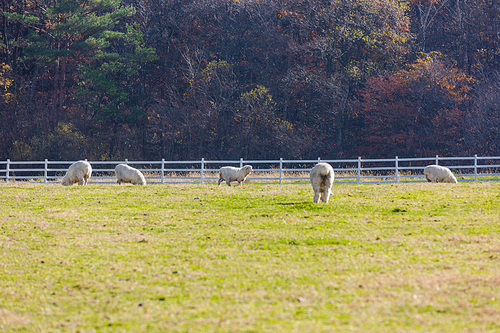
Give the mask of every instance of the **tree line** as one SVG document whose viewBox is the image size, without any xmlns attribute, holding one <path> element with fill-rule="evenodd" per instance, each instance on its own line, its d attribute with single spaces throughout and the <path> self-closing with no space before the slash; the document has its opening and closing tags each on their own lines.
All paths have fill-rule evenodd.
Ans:
<svg viewBox="0 0 500 333">
<path fill-rule="evenodd" d="M 496 0 L 412 0 L 408 1 L 386 0 L 161 0 L 1 0 L 0 24 L 0 159 L 32 160 L 48 158 L 53 160 L 166 159 L 256 159 L 283 158 L 417 157 L 437 155 L 493 155 L 499 153 L 500 117 L 498 104 L 500 92 L 500 2 Z"/>
</svg>

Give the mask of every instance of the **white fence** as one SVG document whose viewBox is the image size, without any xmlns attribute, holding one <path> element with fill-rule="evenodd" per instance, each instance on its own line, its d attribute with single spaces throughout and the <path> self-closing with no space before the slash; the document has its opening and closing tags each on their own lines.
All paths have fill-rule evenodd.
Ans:
<svg viewBox="0 0 500 333">
<path fill-rule="evenodd" d="M 203 184 L 218 182 L 218 169 L 225 165 L 242 166 L 246 164 L 251 164 L 254 170 L 246 182 L 262 184 L 276 184 L 307 183 L 309 178 L 309 172 L 314 165 L 319 162 L 328 162 L 335 168 L 335 182 L 358 184 L 379 183 L 424 182 L 423 170 L 426 165 L 437 164 L 449 167 L 457 177 L 458 181 L 500 181 L 500 157 L 480 157 L 476 155 L 472 157 L 442 157 L 438 156 L 426 158 L 401 158 L 397 157 L 390 159 L 364 159 L 360 157 L 356 159 L 336 160 L 321 159 L 313 160 L 285 160 L 281 158 L 277 160 L 207 160 L 203 159 L 196 161 L 124 161 L 89 161 L 93 168 L 90 183 L 115 183 L 114 167 L 118 164 L 127 163 L 143 171 L 149 184 L 190 183 L 199 183 Z M 64 175 L 68 167 L 73 161 L 46 161 L 0 161 L 0 181 L 31 181 L 47 183 L 59 182 Z"/>
</svg>

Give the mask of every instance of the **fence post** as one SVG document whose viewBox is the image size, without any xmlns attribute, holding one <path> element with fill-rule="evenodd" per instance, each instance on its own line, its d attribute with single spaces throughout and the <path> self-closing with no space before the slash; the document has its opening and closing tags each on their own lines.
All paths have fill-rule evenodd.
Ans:
<svg viewBox="0 0 500 333">
<path fill-rule="evenodd" d="M 165 161 L 166 160 L 162 159 L 161 170 L 161 182 L 163 185 L 164 181 L 164 169 Z"/>
<path fill-rule="evenodd" d="M 243 158 L 240 158 L 240 168 L 243 167 Z"/>
<path fill-rule="evenodd" d="M 205 183 L 204 182 L 204 158 L 202 158 L 201 161 L 201 184 Z"/>
<path fill-rule="evenodd" d="M 396 156 L 395 159 L 395 173 L 396 183 L 400 182 L 399 181 L 399 171 L 398 160 L 398 156 Z"/>
<path fill-rule="evenodd" d="M 282 174 L 283 170 L 282 172 L 283 166 L 283 158 L 280 158 L 279 171 L 279 184 L 282 184 Z"/>
<path fill-rule="evenodd" d="M 125 159 L 125 163 L 128 164 L 128 159 Z"/>
<path fill-rule="evenodd" d="M 10 159 L 7 159 L 6 170 L 6 183 L 10 182 L 9 181 L 10 171 Z"/>
<path fill-rule="evenodd" d="M 321 159 L 322 158 L 318 157 L 318 163 L 321 163 Z"/>
<path fill-rule="evenodd" d="M 358 161 L 357 178 L 357 183 L 360 184 L 361 176 L 361 157 L 358 157 Z"/>
<path fill-rule="evenodd" d="M 48 159 L 45 159 L 44 172 L 44 183 L 47 183 L 48 169 Z"/>
<path fill-rule="evenodd" d="M 474 157 L 474 181 L 477 181 L 477 154 L 475 154 Z"/>
<path fill-rule="evenodd" d="M 439 157 L 440 156 L 436 155 L 436 165 L 439 165 Z"/>
</svg>

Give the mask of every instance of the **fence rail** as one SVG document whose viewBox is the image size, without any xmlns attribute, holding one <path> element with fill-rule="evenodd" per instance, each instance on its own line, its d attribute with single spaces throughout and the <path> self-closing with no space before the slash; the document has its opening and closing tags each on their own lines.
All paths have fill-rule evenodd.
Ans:
<svg viewBox="0 0 500 333">
<path fill-rule="evenodd" d="M 132 165 L 143 172 L 149 184 L 194 183 L 199 183 L 203 184 L 217 182 L 219 168 L 226 165 L 241 166 L 248 164 L 253 165 L 253 173 L 246 180 L 252 183 L 265 184 L 278 184 L 307 183 L 309 179 L 309 172 L 314 165 L 319 162 L 326 162 L 331 164 L 335 171 L 335 182 L 356 184 L 426 182 L 422 171 L 428 164 L 438 164 L 450 168 L 460 182 L 471 181 L 500 181 L 500 156 L 488 157 L 482 157 L 475 155 L 471 157 L 436 157 L 418 158 L 401 158 L 397 157 L 389 159 L 364 159 L 360 157 L 356 159 L 332 160 L 318 158 L 314 160 L 286 160 L 282 158 L 278 160 L 209 160 L 202 159 L 197 161 L 135 161 L 89 161 L 93 169 L 92 176 L 89 183 L 97 183 L 101 184 L 114 183 L 114 166 L 123 163 Z M 47 183 L 59 182 L 64 175 L 69 165 L 76 161 L 13 161 L 9 159 L 0 163 L 0 181 L 31 181 Z"/>
</svg>

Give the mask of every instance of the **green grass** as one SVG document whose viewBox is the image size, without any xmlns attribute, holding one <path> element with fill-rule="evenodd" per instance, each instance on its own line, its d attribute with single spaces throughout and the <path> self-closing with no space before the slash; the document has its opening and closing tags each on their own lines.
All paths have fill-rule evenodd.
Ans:
<svg viewBox="0 0 500 333">
<path fill-rule="evenodd" d="M 388 332 L 494 332 L 500 330 L 500 183 L 429 184 L 336 185 L 329 204 L 313 204 L 310 185 L 247 185 L 240 187 L 205 185 L 162 185 L 143 187 L 109 185 L 91 185 L 86 187 L 33 184 L 0 184 L 0 332 Z"/>
</svg>

